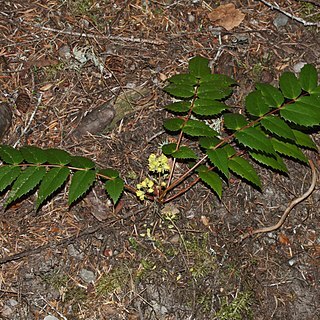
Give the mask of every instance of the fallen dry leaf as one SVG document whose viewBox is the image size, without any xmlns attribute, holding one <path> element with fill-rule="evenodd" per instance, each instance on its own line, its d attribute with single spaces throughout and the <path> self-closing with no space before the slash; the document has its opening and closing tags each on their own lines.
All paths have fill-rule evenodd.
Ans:
<svg viewBox="0 0 320 320">
<path fill-rule="evenodd" d="M 288 237 L 284 234 L 280 233 L 279 236 L 279 242 L 284 245 L 290 245 L 290 241 Z"/>
<path fill-rule="evenodd" d="M 229 4 L 221 5 L 215 9 L 211 11 L 208 15 L 209 18 L 215 25 L 224 27 L 228 31 L 240 25 L 240 24 L 243 20 L 245 16 L 240 10 L 235 8 L 234 4 L 230 3 Z"/>
</svg>

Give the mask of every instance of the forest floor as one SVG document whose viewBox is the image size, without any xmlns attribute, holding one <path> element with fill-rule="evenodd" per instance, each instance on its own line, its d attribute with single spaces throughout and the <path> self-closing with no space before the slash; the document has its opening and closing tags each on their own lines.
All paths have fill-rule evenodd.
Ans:
<svg viewBox="0 0 320 320">
<path fill-rule="evenodd" d="M 58 193 L 36 211 L 33 194 L 0 211 L 0 319 L 69 319 L 200 319 L 311 320 L 320 319 L 320 192 L 319 181 L 310 197 L 295 207 L 280 230 L 240 242 L 241 235 L 249 230 L 274 224 L 292 200 L 300 195 L 310 186 L 311 168 L 286 160 L 290 173 L 286 176 L 256 166 L 263 185 L 261 193 L 234 177 L 225 185 L 221 201 L 203 184 L 199 183 L 181 197 L 174 200 L 169 209 L 175 212 L 174 219 L 165 219 L 163 207 L 149 202 L 139 202 L 134 194 L 126 192 L 115 209 L 98 184 L 80 201 L 69 207 L 67 187 Z M 282 71 L 296 71 L 304 63 L 311 63 L 320 71 L 319 2 L 308 0 L 277 0 L 278 7 L 292 16 L 288 18 L 263 1 L 239 0 L 233 2 L 238 10 L 231 14 L 223 13 L 220 24 L 228 22 L 226 30 L 208 14 L 219 5 L 213 1 L 73 0 L 29 1 L 0 1 L 0 79 L 1 101 L 13 108 L 12 125 L 2 142 L 13 146 L 34 145 L 44 148 L 61 148 L 75 155 L 85 156 L 95 161 L 100 167 L 115 167 L 128 184 L 136 185 L 145 174 L 149 155 L 160 151 L 160 146 L 171 137 L 162 131 L 163 119 L 169 116 L 163 108 L 171 99 L 162 89 L 171 75 L 187 71 L 189 58 L 199 55 L 208 58 L 213 72 L 227 74 L 239 83 L 228 104 L 241 110 L 246 96 L 254 87 L 256 82 L 266 82 L 276 85 Z M 107 131 L 86 133 L 78 129 L 87 113 L 124 95 L 130 100 L 129 111 L 119 111 L 115 125 Z M 319 171 L 319 156 L 309 151 L 308 155 L 316 162 Z M 320 134 L 313 134 L 314 141 L 320 146 Z M 98 121 L 100 127 L 106 127 L 102 116 Z M 5 192 L 1 197 L 2 207 L 5 200 Z"/>
</svg>

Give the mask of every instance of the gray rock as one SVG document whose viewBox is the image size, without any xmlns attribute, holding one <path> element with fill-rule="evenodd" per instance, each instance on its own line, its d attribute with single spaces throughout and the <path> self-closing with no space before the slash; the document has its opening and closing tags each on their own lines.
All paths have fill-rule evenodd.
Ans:
<svg viewBox="0 0 320 320">
<path fill-rule="evenodd" d="M 54 316 L 50 315 L 47 316 L 43 319 L 46 320 L 60 320 Z"/>
<path fill-rule="evenodd" d="M 84 258 L 84 254 L 79 251 L 75 248 L 73 244 L 71 244 L 67 246 L 68 253 L 70 256 L 78 259 L 81 260 Z"/>
<path fill-rule="evenodd" d="M 95 274 L 91 271 L 86 269 L 81 269 L 80 274 L 81 279 L 85 282 L 87 283 L 91 283 L 95 282 L 96 278 Z"/>
<path fill-rule="evenodd" d="M 287 16 L 281 13 L 278 13 L 276 16 L 276 17 L 273 21 L 274 26 L 278 28 L 282 27 L 286 25 L 289 19 Z"/>
</svg>

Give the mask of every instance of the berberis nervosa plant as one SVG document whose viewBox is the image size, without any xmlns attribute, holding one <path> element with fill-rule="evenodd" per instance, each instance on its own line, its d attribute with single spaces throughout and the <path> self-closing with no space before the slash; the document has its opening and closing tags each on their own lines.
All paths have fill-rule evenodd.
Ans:
<svg viewBox="0 0 320 320">
<path fill-rule="evenodd" d="M 146 199 L 166 203 L 185 192 L 200 180 L 207 184 L 220 198 L 222 194 L 223 181 L 228 181 L 231 172 L 252 184 L 256 188 L 261 189 L 261 182 L 251 162 L 252 160 L 273 170 L 286 173 L 287 169 L 282 157 L 287 157 L 304 164 L 308 164 L 308 160 L 302 149 L 318 150 L 308 134 L 316 131 L 320 123 L 320 88 L 316 69 L 311 65 L 304 65 L 298 78 L 292 72 L 285 72 L 280 76 L 279 89 L 269 84 L 258 83 L 255 90 L 245 98 L 245 112 L 237 113 L 224 102 L 231 96 L 236 82 L 228 76 L 219 74 L 211 74 L 207 59 L 198 56 L 189 60 L 189 73 L 173 75 L 164 90 L 177 100 L 164 108 L 174 115 L 164 121 L 164 127 L 168 133 L 177 137 L 175 142 L 163 145 L 161 154 L 151 154 L 149 158 L 149 174 L 135 187 L 126 184 L 117 171 L 111 168 L 99 169 L 94 162 L 84 157 L 71 155 L 65 151 L 58 149 L 41 149 L 35 146 L 26 146 L 16 149 L 8 145 L 0 145 L 0 193 L 9 190 L 5 205 L 7 206 L 35 189 L 38 189 L 36 204 L 37 209 L 55 192 L 67 184 L 69 185 L 68 198 L 69 206 L 84 195 L 96 180 L 102 180 L 108 195 L 115 204 L 125 190 L 135 193 L 140 200 Z M 180 162 L 185 172 L 177 172 L 176 162 Z M 216 127 L 212 126 L 209 121 L 216 123 Z"/>
</svg>

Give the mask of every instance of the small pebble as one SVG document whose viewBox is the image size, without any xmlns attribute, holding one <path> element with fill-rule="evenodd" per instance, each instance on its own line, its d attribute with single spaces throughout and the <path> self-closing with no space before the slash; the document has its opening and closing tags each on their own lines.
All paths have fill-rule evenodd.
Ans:
<svg viewBox="0 0 320 320">
<path fill-rule="evenodd" d="M 71 244 L 67 246 L 68 254 L 72 257 L 76 258 L 80 260 L 84 258 L 84 254 L 79 251 L 75 248 L 73 244 Z"/>
<path fill-rule="evenodd" d="M 60 48 L 58 53 L 60 58 L 64 59 L 65 60 L 69 60 L 71 57 L 71 50 L 69 46 L 67 45 L 65 45 Z"/>
<path fill-rule="evenodd" d="M 274 26 L 278 28 L 282 27 L 286 25 L 289 19 L 287 16 L 281 13 L 278 13 L 276 16 L 276 17 L 273 21 Z"/>
<path fill-rule="evenodd" d="M 293 71 L 298 74 L 304 66 L 305 64 L 306 66 L 306 62 L 300 62 L 296 63 L 293 67 Z"/>
<path fill-rule="evenodd" d="M 191 23 L 195 22 L 195 16 L 192 14 L 188 14 L 188 22 Z"/>
<path fill-rule="evenodd" d="M 17 301 L 14 299 L 9 299 L 8 301 L 8 305 L 10 305 L 12 307 L 16 306 L 17 304 L 18 306 L 18 301 Z"/>
<path fill-rule="evenodd" d="M 50 315 L 47 316 L 43 319 L 46 320 L 60 320 L 54 316 Z"/>
<path fill-rule="evenodd" d="M 8 307 L 10 306 L 5 305 L 2 309 L 0 315 L 6 318 L 7 318 L 12 315 L 13 311 L 12 308 Z"/>
<path fill-rule="evenodd" d="M 96 278 L 95 274 L 91 271 L 86 269 L 81 269 L 80 274 L 81 279 L 85 282 L 87 283 L 91 283 L 95 282 Z"/>
</svg>

